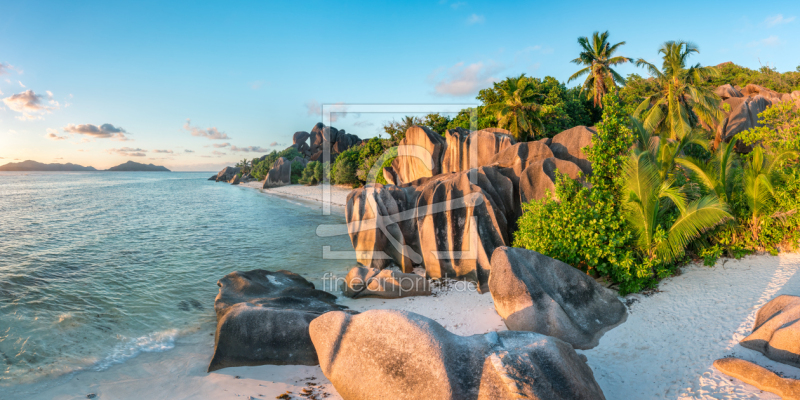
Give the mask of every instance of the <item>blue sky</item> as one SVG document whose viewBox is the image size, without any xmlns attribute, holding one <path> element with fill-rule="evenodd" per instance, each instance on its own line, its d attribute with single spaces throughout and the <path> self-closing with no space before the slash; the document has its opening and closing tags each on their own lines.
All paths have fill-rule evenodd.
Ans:
<svg viewBox="0 0 800 400">
<path fill-rule="evenodd" d="M 103 169 L 129 160 L 164 165 L 176 170 L 212 170 L 289 145 L 294 131 L 309 130 L 319 119 L 319 104 L 445 104 L 473 102 L 477 91 L 504 77 L 521 73 L 539 77 L 550 75 L 564 81 L 578 68 L 569 62 L 579 51 L 576 39 L 598 30 L 610 30 L 612 42 L 626 41 L 619 54 L 656 61 L 658 46 L 666 40 L 692 40 L 702 51 L 692 61 L 707 65 L 730 61 L 752 68 L 768 64 L 786 72 L 800 66 L 800 8 L 796 1 L 728 2 L 724 7 L 681 1 L 659 10 L 639 1 L 600 7 L 596 3 L 436 1 L 396 2 L 157 2 L 141 1 L 118 4 L 111 2 L 3 2 L 0 17 L 0 164 L 29 158 L 42 162 L 71 162 Z M 401 114 L 351 114 L 339 117 L 333 125 L 365 138 L 375 136 L 383 122 Z M 620 73 L 646 73 L 630 65 L 619 69 Z"/>
</svg>

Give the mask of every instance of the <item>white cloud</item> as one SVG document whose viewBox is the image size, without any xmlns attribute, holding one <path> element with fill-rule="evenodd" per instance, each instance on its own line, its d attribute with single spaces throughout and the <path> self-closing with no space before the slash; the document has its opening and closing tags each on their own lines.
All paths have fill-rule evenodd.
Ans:
<svg viewBox="0 0 800 400">
<path fill-rule="evenodd" d="M 795 16 L 785 17 L 781 14 L 776 14 L 778 15 L 767 17 L 765 20 L 765 24 L 769 27 L 773 27 L 778 25 L 790 23 L 795 20 Z"/>
<path fill-rule="evenodd" d="M 161 150 L 155 149 L 157 150 L 153 150 L 153 153 L 169 154 L 173 154 L 173 151 L 171 150 Z"/>
<path fill-rule="evenodd" d="M 10 65 L 4 63 L 0 63 L 0 75 L 8 74 L 10 73 L 9 71 L 13 69 Z"/>
<path fill-rule="evenodd" d="M 466 23 L 469 25 L 477 24 L 481 24 L 485 22 L 485 17 L 482 15 L 478 15 L 473 13 L 467 20 Z"/>
<path fill-rule="evenodd" d="M 184 152 L 187 153 L 194 153 L 194 151 L 189 149 L 185 149 Z"/>
<path fill-rule="evenodd" d="M 206 129 L 198 128 L 200 127 L 191 126 L 191 122 L 189 118 L 184 125 L 183 128 L 188 131 L 194 136 L 201 137 L 205 137 L 212 140 L 219 140 L 230 139 L 225 132 L 220 132 L 216 127 L 211 127 Z"/>
<path fill-rule="evenodd" d="M 139 148 L 122 147 L 124 148 L 114 148 L 106 150 L 106 152 L 111 153 L 115 153 L 123 156 L 130 157 L 145 157 L 147 150 Z"/>
<path fill-rule="evenodd" d="M 780 44 L 780 40 L 778 36 L 773 35 L 761 40 L 751 42 L 746 45 L 749 47 L 774 47 Z"/>
<path fill-rule="evenodd" d="M 479 90 L 488 87 L 494 82 L 499 81 L 494 75 L 502 69 L 501 65 L 491 62 L 486 65 L 482 62 L 475 63 L 465 66 L 463 62 L 459 62 L 442 74 L 434 72 L 431 79 L 436 81 L 435 86 L 435 94 L 439 95 L 458 96 L 465 96 L 474 95 Z"/>
<path fill-rule="evenodd" d="M 230 146 L 230 143 L 226 142 L 226 143 L 215 144 L 211 145 L 216 148 L 222 148 Z"/>
<path fill-rule="evenodd" d="M 107 138 L 119 141 L 131 141 L 125 134 L 131 134 L 120 127 L 115 127 L 114 125 L 106 123 L 99 126 L 91 124 L 82 124 L 76 125 L 72 123 L 61 129 L 68 133 L 85 135 L 94 138 Z"/>
<path fill-rule="evenodd" d="M 342 102 L 331 104 L 322 105 L 314 99 L 312 99 L 305 103 L 308 116 L 317 116 L 322 117 L 323 109 L 325 113 L 329 113 L 331 123 L 335 122 L 342 118 L 346 117 L 348 114 L 347 109 L 349 108 Z"/>
<path fill-rule="evenodd" d="M 355 126 L 360 127 L 365 127 L 374 126 L 374 123 L 367 121 L 356 121 L 354 124 Z"/>
<path fill-rule="evenodd" d="M 18 93 L 2 99 L 3 103 L 10 109 L 21 114 L 21 115 L 16 118 L 23 120 L 30 119 L 41 119 L 43 114 L 47 114 L 59 107 L 57 102 L 50 101 L 51 106 L 44 105 L 42 102 L 43 96 L 37 94 L 33 91 L 29 89 L 24 92 Z"/>
<path fill-rule="evenodd" d="M 51 128 L 47 128 L 47 134 L 45 137 L 49 139 L 58 141 L 63 140 L 65 140 L 69 138 L 68 136 L 59 136 L 57 133 L 59 132 L 55 129 Z"/>
<path fill-rule="evenodd" d="M 18 81 L 18 83 L 22 88 L 26 88 L 26 86 L 20 81 Z"/>
<path fill-rule="evenodd" d="M 275 147 L 279 145 L 278 142 L 275 141 L 269 144 L 271 145 L 268 146 L 272 147 Z"/>
<path fill-rule="evenodd" d="M 251 146 L 243 147 L 232 146 L 229 150 L 236 152 L 258 152 L 265 153 L 269 151 L 268 149 L 260 147 L 261 146 Z"/>
<path fill-rule="evenodd" d="M 212 154 L 219 157 L 225 155 L 226 155 L 226 153 L 217 151 L 212 151 Z"/>
</svg>

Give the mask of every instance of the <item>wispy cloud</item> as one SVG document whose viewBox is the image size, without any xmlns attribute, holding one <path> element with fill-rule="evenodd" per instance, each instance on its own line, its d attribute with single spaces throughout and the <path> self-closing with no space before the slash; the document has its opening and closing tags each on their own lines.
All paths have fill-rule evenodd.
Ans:
<svg viewBox="0 0 800 400">
<path fill-rule="evenodd" d="M 70 137 L 66 136 L 60 136 L 56 133 L 58 133 L 57 129 L 49 128 L 45 131 L 47 131 L 46 138 L 57 141 L 64 140 L 68 139 Z"/>
<path fill-rule="evenodd" d="M 332 123 L 348 115 L 348 107 L 342 102 L 331 104 L 325 104 L 323 112 L 330 113 L 330 122 Z M 319 102 L 314 99 L 312 99 L 305 103 L 308 116 L 315 116 L 322 117 L 323 107 Z"/>
<path fill-rule="evenodd" d="M 781 14 L 776 14 L 778 15 L 767 17 L 764 21 L 767 27 L 772 27 L 793 22 L 795 20 L 795 16 L 785 17 Z"/>
<path fill-rule="evenodd" d="M 778 36 L 772 35 L 768 37 L 760 40 L 750 42 L 746 45 L 749 47 L 774 47 L 780 44 L 780 40 Z"/>
<path fill-rule="evenodd" d="M 190 132 L 192 136 L 203 137 L 213 140 L 219 140 L 232 139 L 225 133 L 219 131 L 216 127 L 212 127 L 204 129 L 195 126 L 191 126 L 191 122 L 190 119 L 187 119 L 183 127 L 186 130 Z"/>
<path fill-rule="evenodd" d="M 111 153 L 116 153 L 116 154 L 128 157 L 145 157 L 147 150 L 139 148 L 121 147 L 123 148 L 114 148 L 106 150 L 106 152 Z"/>
<path fill-rule="evenodd" d="M 18 81 L 19 86 L 23 87 L 21 88 L 26 88 L 26 86 L 20 81 Z"/>
<path fill-rule="evenodd" d="M 260 147 L 261 146 L 253 146 L 241 147 L 233 146 L 229 149 L 234 152 L 259 152 L 264 153 L 269 151 L 268 149 Z"/>
<path fill-rule="evenodd" d="M 160 150 L 157 149 L 153 150 L 153 153 L 169 154 L 173 154 L 174 152 L 171 150 Z"/>
<path fill-rule="evenodd" d="M 221 143 L 213 144 L 212 146 L 215 148 L 224 148 L 230 146 L 230 143 L 226 142 L 227 143 Z"/>
<path fill-rule="evenodd" d="M 131 134 L 120 127 L 115 127 L 114 125 L 106 123 L 99 126 L 91 124 L 78 124 L 80 125 L 70 124 L 62 129 L 64 132 L 89 136 L 89 137 L 99 139 L 104 139 L 106 138 L 119 141 L 128 141 L 132 140 L 127 137 L 126 134 Z"/>
<path fill-rule="evenodd" d="M 52 100 L 52 96 L 49 97 L 49 106 L 43 103 L 44 96 L 40 95 L 29 89 L 24 92 L 18 93 L 2 99 L 3 103 L 10 109 L 21 114 L 17 118 L 22 120 L 37 119 L 41 119 L 43 114 L 47 114 L 59 107 L 59 103 Z"/>
<path fill-rule="evenodd" d="M 474 13 L 468 17 L 466 21 L 467 24 L 470 25 L 477 24 L 481 24 L 485 22 L 485 17 L 482 15 L 474 14 Z"/>
<path fill-rule="evenodd" d="M 212 154 L 219 157 L 226 155 L 226 153 L 218 151 L 212 151 Z"/>
<path fill-rule="evenodd" d="M 185 149 L 184 152 L 187 153 L 194 153 L 194 151 L 189 149 Z"/>
<path fill-rule="evenodd" d="M 4 63 L 0 63 L 0 75 L 9 74 L 11 73 L 9 71 L 13 68 L 9 65 Z"/>
<path fill-rule="evenodd" d="M 466 96 L 475 94 L 479 90 L 486 87 L 499 80 L 494 75 L 502 69 L 502 66 L 493 62 L 486 64 L 480 62 L 467 65 L 463 62 L 459 62 L 445 71 L 440 70 L 432 74 L 429 79 L 435 82 L 435 94 L 439 95 L 458 96 Z"/>
<path fill-rule="evenodd" d="M 465 2 L 453 2 L 455 3 L 451 3 L 450 6 L 452 9 L 456 10 L 462 7 L 467 5 L 467 3 Z"/>
</svg>

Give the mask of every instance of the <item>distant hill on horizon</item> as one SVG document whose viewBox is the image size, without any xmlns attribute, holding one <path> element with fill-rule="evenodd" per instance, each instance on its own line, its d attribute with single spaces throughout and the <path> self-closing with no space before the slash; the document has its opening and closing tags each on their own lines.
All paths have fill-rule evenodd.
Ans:
<svg viewBox="0 0 800 400">
<path fill-rule="evenodd" d="M 107 171 L 113 171 L 120 172 L 129 171 L 148 172 L 171 172 L 170 170 L 162 166 L 157 166 L 153 164 L 144 164 L 131 161 L 127 162 L 119 165 L 108 169 Z"/>
<path fill-rule="evenodd" d="M 18 163 L 10 163 L 0 166 L 0 171 L 98 171 L 93 167 L 89 166 L 85 167 L 80 165 L 70 163 L 62 164 L 57 163 L 47 164 L 42 163 L 30 160 L 26 160 Z"/>
</svg>

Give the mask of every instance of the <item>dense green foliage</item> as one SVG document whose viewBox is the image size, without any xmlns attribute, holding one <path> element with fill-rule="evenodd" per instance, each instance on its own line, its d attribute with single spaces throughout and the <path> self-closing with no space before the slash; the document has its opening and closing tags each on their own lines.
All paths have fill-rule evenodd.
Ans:
<svg viewBox="0 0 800 400">
<path fill-rule="evenodd" d="M 518 230 L 514 236 L 514 246 L 527 248 L 558 259 L 583 270 L 598 275 L 607 276 L 620 284 L 620 290 L 625 293 L 639 290 L 644 287 L 650 275 L 649 271 L 641 269 L 635 262 L 634 254 L 630 247 L 633 237 L 620 207 L 624 182 L 623 169 L 627 153 L 634 140 L 632 132 L 627 126 L 628 121 L 614 94 L 605 95 L 603 119 L 597 126 L 598 134 L 593 136 L 592 147 L 586 149 L 589 160 L 593 162 L 593 173 L 588 179 L 591 189 L 565 176 L 559 176 L 556 183 L 555 199 L 549 198 L 522 205 L 524 212 L 518 223 Z"/>
<path fill-rule="evenodd" d="M 719 73 L 708 79 L 707 86 L 712 89 L 725 84 L 729 84 L 743 88 L 748 84 L 756 84 L 775 91 L 783 93 L 790 93 L 795 90 L 800 90 L 800 70 L 781 73 L 775 69 L 765 65 L 757 70 L 752 70 L 729 62 L 715 66 Z"/>
<path fill-rule="evenodd" d="M 330 164 L 326 162 L 327 163 L 322 163 L 318 161 L 309 161 L 302 173 L 302 174 L 298 181 L 298 183 L 309 185 L 314 185 L 323 182 L 323 173 L 327 176 L 330 170 Z"/>
<path fill-rule="evenodd" d="M 637 65 L 645 67 L 654 78 L 659 90 L 656 93 L 646 97 L 632 115 L 640 119 L 648 131 L 675 139 L 685 135 L 703 122 L 708 126 L 715 126 L 722 118 L 722 113 L 719 107 L 720 99 L 711 88 L 704 86 L 707 79 L 719 75 L 716 68 L 697 65 L 688 66 L 688 58 L 694 53 L 699 53 L 699 49 L 691 43 L 680 41 L 668 41 L 659 50 L 663 61 L 661 69 L 641 58 L 637 60 Z"/>
<path fill-rule="evenodd" d="M 251 175 L 259 181 L 264 179 L 274 164 L 279 158 L 283 157 L 291 161 L 296 157 L 302 157 L 299 151 L 292 147 L 290 147 L 280 152 L 274 151 L 263 157 L 263 160 L 258 158 L 252 160 Z M 301 167 L 300 171 L 302 171 Z"/>
<path fill-rule="evenodd" d="M 613 87 L 616 93 L 617 84 L 624 84 L 626 80 L 611 67 L 634 61 L 632 59 L 622 56 L 614 56 L 614 53 L 626 42 L 620 42 L 612 45 L 608 42 L 609 32 L 598 33 L 597 31 L 593 33 L 591 41 L 588 37 L 578 37 L 578 43 L 583 51 L 571 62 L 585 67 L 575 73 L 568 79 L 568 83 L 584 75 L 588 75 L 580 89 L 593 101 L 595 106 L 602 106 L 604 96 L 610 91 L 609 86 Z"/>
<path fill-rule="evenodd" d="M 778 150 L 800 150 L 800 113 L 795 108 L 794 103 L 788 102 L 783 102 L 767 107 L 766 110 L 759 114 L 759 122 L 764 125 L 758 127 L 752 128 L 740 133 L 737 137 L 749 146 L 758 143 L 768 148 Z"/>
</svg>

